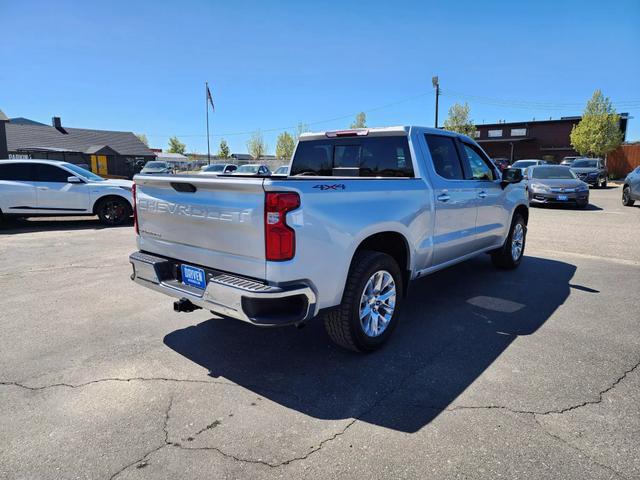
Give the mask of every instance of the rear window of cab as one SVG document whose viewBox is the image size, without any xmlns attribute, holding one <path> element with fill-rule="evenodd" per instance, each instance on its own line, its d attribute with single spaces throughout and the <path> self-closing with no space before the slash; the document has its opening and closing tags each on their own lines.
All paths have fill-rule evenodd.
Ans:
<svg viewBox="0 0 640 480">
<path fill-rule="evenodd" d="M 381 136 L 379 137 L 363 137 L 331 138 L 316 140 L 301 141 L 296 149 L 291 168 L 290 176 L 342 176 L 365 177 L 413 177 L 414 174 L 407 136 Z"/>
</svg>

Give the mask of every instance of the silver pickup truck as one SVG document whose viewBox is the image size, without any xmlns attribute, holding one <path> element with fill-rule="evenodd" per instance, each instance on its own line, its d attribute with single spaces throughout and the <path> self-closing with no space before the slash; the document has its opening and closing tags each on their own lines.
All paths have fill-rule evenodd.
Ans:
<svg viewBox="0 0 640 480">
<path fill-rule="evenodd" d="M 488 253 L 497 267 L 510 269 L 519 266 L 524 251 L 529 202 L 520 169 L 507 169 L 501 174 L 478 145 L 468 137 L 446 131 L 412 126 L 302 134 L 293 156 L 288 177 L 198 176 L 135 176 L 135 226 L 138 250 L 130 256 L 133 281 L 176 298 L 174 310 L 187 312 L 200 308 L 262 326 L 298 325 L 322 315 L 329 337 L 342 347 L 358 351 L 373 351 L 386 341 L 398 323 L 400 307 L 410 281 L 483 253 Z"/>
</svg>

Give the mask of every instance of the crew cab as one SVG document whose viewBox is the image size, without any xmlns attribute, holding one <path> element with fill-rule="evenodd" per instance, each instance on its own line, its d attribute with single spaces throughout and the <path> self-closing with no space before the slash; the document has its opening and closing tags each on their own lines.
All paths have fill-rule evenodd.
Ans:
<svg viewBox="0 0 640 480">
<path fill-rule="evenodd" d="M 404 126 L 302 134 L 296 147 L 287 177 L 238 175 L 222 177 L 185 176 L 169 178 L 162 176 L 139 176 L 134 179 L 135 214 L 138 251 L 130 255 L 134 282 L 176 298 L 175 311 L 190 311 L 199 308 L 261 326 L 300 325 L 320 315 L 331 339 L 344 348 L 366 352 L 382 346 L 399 322 L 398 312 L 410 281 L 486 252 L 500 268 L 514 269 L 520 264 L 524 252 L 528 211 L 528 199 L 520 169 L 507 169 L 501 174 L 482 149 L 468 136 L 431 128 Z"/>
<path fill-rule="evenodd" d="M 75 164 L 60 161 L 31 159 L 0 160 L 0 216 L 20 217 L 80 215 L 97 215 L 104 225 L 119 225 L 129 219 L 132 213 L 132 180 L 105 179 Z"/>
</svg>

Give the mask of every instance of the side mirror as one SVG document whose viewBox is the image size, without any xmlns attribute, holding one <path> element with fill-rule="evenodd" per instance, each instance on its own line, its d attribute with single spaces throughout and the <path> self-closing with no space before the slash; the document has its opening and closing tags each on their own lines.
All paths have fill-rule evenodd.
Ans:
<svg viewBox="0 0 640 480">
<path fill-rule="evenodd" d="M 521 169 L 517 168 L 507 168 L 502 172 L 502 176 L 501 187 L 504 189 L 507 185 L 511 184 L 520 183 L 524 178 Z"/>
<path fill-rule="evenodd" d="M 67 179 L 67 183 L 72 183 L 77 184 L 84 183 L 79 177 L 73 176 L 69 176 Z"/>
</svg>

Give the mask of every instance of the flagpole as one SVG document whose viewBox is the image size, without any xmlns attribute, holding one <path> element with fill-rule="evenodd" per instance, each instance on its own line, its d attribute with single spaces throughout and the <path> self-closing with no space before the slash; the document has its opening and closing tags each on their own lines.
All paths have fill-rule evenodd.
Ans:
<svg viewBox="0 0 640 480">
<path fill-rule="evenodd" d="M 208 86 L 208 82 L 205 82 L 205 98 L 206 116 L 207 138 L 207 156 L 208 164 L 210 164 L 210 150 L 209 129 L 209 125 L 208 104 L 208 91 L 209 93 Z"/>
</svg>

